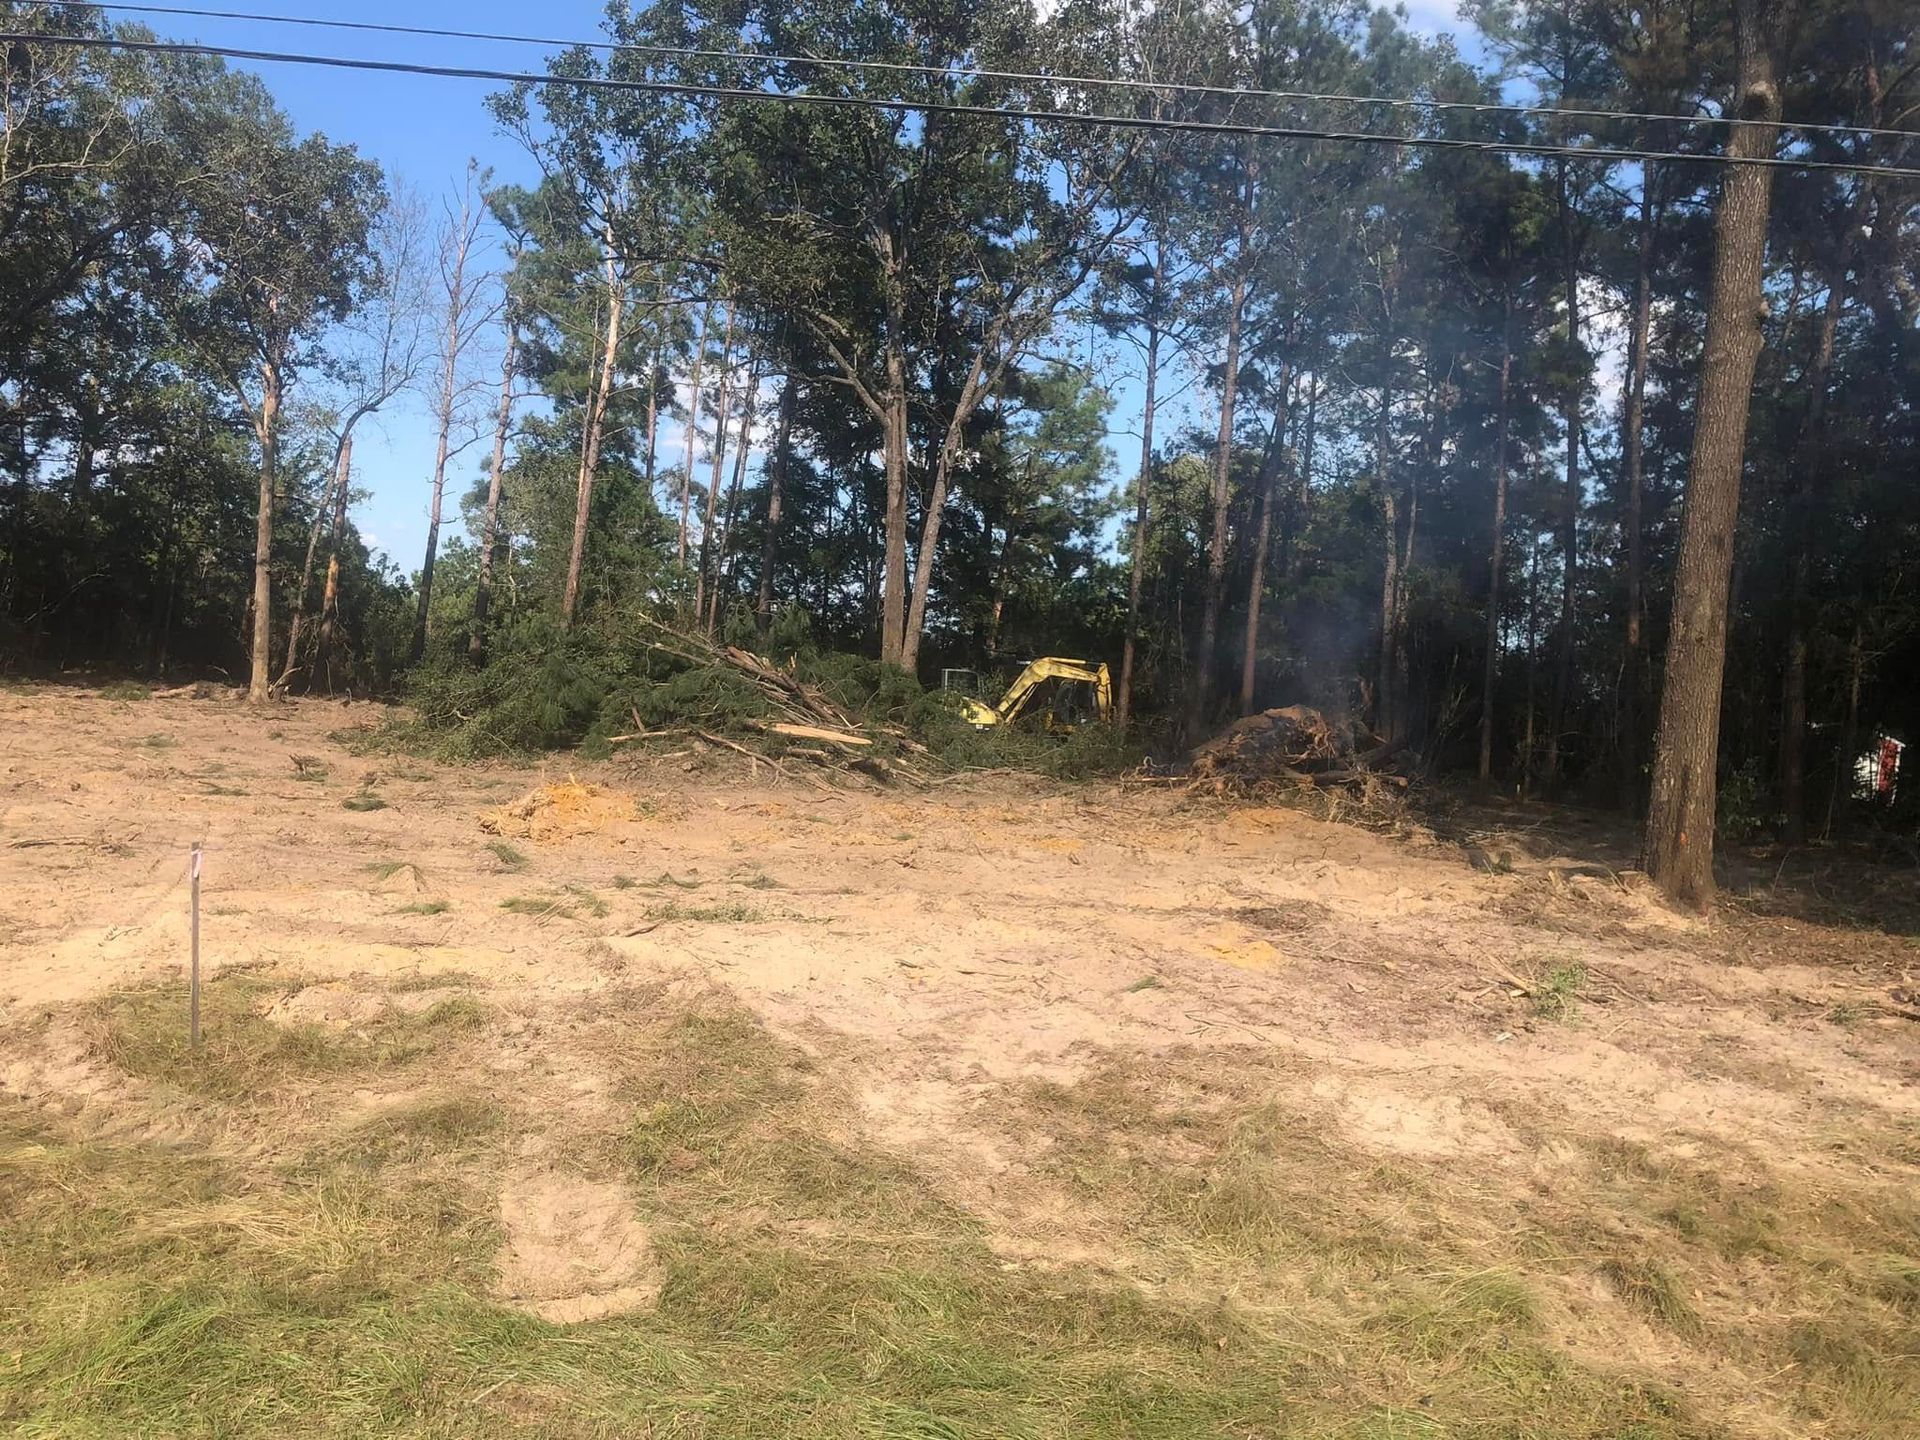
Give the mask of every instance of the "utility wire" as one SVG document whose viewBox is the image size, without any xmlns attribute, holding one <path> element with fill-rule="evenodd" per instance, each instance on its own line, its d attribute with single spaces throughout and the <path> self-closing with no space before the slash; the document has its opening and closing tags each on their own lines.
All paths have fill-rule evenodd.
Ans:
<svg viewBox="0 0 1920 1440">
<path fill-rule="evenodd" d="M 1011 71 L 749 51 L 608 42 L 220 9 L 89 0 L 31 0 L 38 5 L 121 13 L 214 19 L 429 38 L 534 45 L 653 56 L 668 59 L 704 59 L 921 75 L 957 79 L 984 79 L 1194 95 L 1436 111 L 1697 126 L 1766 127 L 1777 123 L 1731 116 L 1693 115 L 1494 102 L 1480 102 L 1245 88 L 1131 78 Z M 1846 124 L 1781 121 L 1776 127 L 1794 132 L 1911 140 L 1920 132 Z"/>
<path fill-rule="evenodd" d="M 1611 161 L 1686 162 L 1920 179 L 1920 168 L 1778 157 L 1735 159 L 1727 155 L 1453 138 L 1122 115 L 1110 113 L 1036 110 L 907 99 L 722 87 L 702 84 L 592 76 L 571 76 L 274 51 L 182 42 L 139 41 L 116 37 L 56 35 L 0 31 L 0 42 L 178 55 L 192 55 L 441 78 L 476 79 L 513 85 L 560 86 L 705 99 L 972 116 L 1037 123 L 1064 123 L 1088 127 L 1180 132 L 1240 137 L 1417 147 L 1425 149 Z"/>
</svg>

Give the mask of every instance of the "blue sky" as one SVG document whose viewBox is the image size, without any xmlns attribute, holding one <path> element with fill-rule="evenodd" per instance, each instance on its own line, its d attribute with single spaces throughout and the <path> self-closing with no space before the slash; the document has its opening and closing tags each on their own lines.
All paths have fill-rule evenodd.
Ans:
<svg viewBox="0 0 1920 1440">
<path fill-rule="evenodd" d="M 481 102 L 498 85 L 482 82 L 238 61 L 236 67 L 257 70 L 298 126 L 353 145 L 423 197 L 435 215 L 442 197 L 454 194 L 470 156 L 493 169 L 496 181 L 531 181 L 534 168 L 517 142 L 497 132 Z M 355 488 L 370 492 L 353 512 L 364 534 L 408 573 L 418 567 L 424 542 L 434 438 L 421 400 L 407 395 L 355 433 Z M 211 19 L 127 15 L 114 18 L 143 21 L 162 37 L 244 47 L 515 70 L 540 70 L 542 51 L 532 46 L 371 34 Z M 245 6 L 261 13 L 584 39 L 598 37 L 601 0 L 548 0 L 536 6 L 502 0 L 384 0 L 258 0 Z M 1118 384 L 1113 443 L 1123 469 L 1131 470 L 1137 455 L 1137 386 Z M 1409 0 L 1412 25 L 1426 34 L 1454 28 L 1455 0 Z M 447 481 L 450 499 L 466 491 L 484 460 L 485 444 L 472 446 L 456 461 Z"/>
</svg>

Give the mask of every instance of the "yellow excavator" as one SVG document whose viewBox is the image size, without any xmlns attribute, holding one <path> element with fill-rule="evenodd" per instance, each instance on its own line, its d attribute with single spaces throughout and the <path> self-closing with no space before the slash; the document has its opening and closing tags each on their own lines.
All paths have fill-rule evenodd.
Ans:
<svg viewBox="0 0 1920 1440">
<path fill-rule="evenodd" d="M 997 703 L 991 705 L 963 693 L 961 703 L 966 720 L 977 729 L 984 730 L 1014 724 L 1039 695 L 1046 694 L 1045 727 L 1049 733 L 1069 734 L 1091 719 L 1109 721 L 1112 713 L 1112 689 L 1108 666 L 1071 658 L 1043 657 L 1029 662 Z M 952 689 L 951 677 L 969 672 L 948 671 L 942 680 Z"/>
</svg>

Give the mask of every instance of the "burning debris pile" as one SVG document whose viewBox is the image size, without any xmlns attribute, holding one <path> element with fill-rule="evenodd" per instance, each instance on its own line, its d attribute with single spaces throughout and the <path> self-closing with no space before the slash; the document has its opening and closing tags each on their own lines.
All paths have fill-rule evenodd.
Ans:
<svg viewBox="0 0 1920 1440">
<path fill-rule="evenodd" d="M 1315 708 L 1297 705 L 1269 710 L 1239 719 L 1191 752 L 1188 774 L 1197 785 L 1221 791 L 1247 790 L 1266 785 L 1293 785 L 1318 788 L 1367 787 L 1383 783 L 1404 788 L 1408 778 L 1392 768 L 1402 747 L 1383 740 L 1357 721 L 1334 721 Z"/>
</svg>

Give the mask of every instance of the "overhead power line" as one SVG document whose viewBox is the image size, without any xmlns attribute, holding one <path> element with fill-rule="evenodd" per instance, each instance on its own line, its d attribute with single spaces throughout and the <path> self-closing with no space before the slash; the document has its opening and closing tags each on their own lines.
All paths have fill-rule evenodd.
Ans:
<svg viewBox="0 0 1920 1440">
<path fill-rule="evenodd" d="M 1737 164 L 1798 171 L 1832 172 L 1920 179 L 1920 168 L 1776 157 L 1735 160 L 1724 155 L 1592 146 L 1471 140 L 1448 137 L 1167 118 L 1062 110 L 1039 110 L 914 99 L 734 88 L 690 83 L 595 76 L 575 76 L 251 49 L 233 46 L 10 31 L 0 33 L 0 42 L 223 58 L 439 78 L 474 79 L 513 85 L 574 87 L 714 100 L 885 110 L 898 113 L 947 114 L 1086 127 L 1164 131 L 1251 138 L 1414 147 L 1433 150 L 1507 154 L 1587 160 Z"/>
<path fill-rule="evenodd" d="M 637 54 L 669 59 L 703 59 L 965 79 L 983 79 L 1161 93 L 1419 110 L 1689 126 L 1764 127 L 1776 122 L 1729 116 L 1626 111 L 1611 109 L 1249 88 L 1135 78 L 1013 71 L 799 55 L 760 51 L 681 47 L 564 38 L 221 9 L 89 0 L 33 0 L 37 5 L 120 13 L 214 19 L 345 31 Z M 1801 133 L 1912 140 L 1916 132 L 1847 124 L 1781 121 L 1776 128 Z"/>
</svg>

